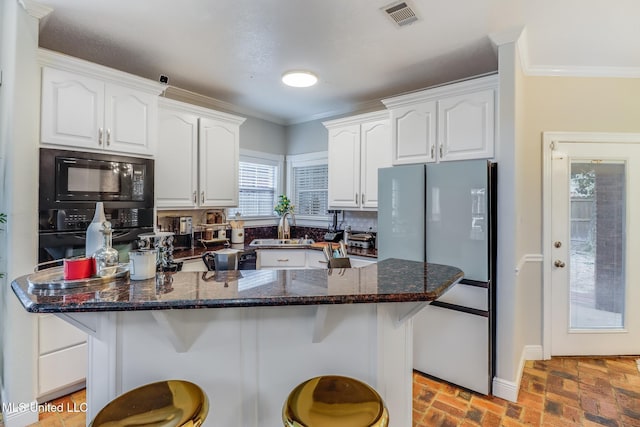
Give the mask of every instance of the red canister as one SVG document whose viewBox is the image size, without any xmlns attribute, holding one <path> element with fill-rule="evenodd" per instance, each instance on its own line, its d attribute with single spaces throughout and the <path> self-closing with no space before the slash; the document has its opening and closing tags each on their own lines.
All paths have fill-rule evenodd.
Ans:
<svg viewBox="0 0 640 427">
<path fill-rule="evenodd" d="M 72 259 L 63 259 L 64 273 L 64 280 L 73 280 L 89 278 L 95 274 L 95 260 L 92 258 L 76 258 Z"/>
</svg>

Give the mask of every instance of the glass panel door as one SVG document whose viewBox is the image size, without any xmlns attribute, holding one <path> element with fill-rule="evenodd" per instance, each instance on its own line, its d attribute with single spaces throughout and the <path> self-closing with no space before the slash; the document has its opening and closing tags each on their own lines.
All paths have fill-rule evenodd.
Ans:
<svg viewBox="0 0 640 427">
<path fill-rule="evenodd" d="M 625 291 L 625 275 L 626 197 L 625 193 L 626 167 L 625 162 L 617 162 L 574 160 L 571 164 L 570 191 L 570 255 L 569 259 L 570 299 L 570 329 L 624 329 Z"/>
</svg>

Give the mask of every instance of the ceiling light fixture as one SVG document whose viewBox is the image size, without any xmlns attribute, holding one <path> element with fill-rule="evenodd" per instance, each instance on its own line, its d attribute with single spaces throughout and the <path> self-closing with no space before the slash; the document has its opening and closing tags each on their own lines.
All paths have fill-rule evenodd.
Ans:
<svg viewBox="0 0 640 427">
<path fill-rule="evenodd" d="M 317 76 L 313 73 L 308 71 L 295 70 L 293 71 L 288 71 L 282 75 L 282 82 L 287 85 L 293 87 L 308 87 L 312 86 L 316 84 L 318 80 Z"/>
</svg>

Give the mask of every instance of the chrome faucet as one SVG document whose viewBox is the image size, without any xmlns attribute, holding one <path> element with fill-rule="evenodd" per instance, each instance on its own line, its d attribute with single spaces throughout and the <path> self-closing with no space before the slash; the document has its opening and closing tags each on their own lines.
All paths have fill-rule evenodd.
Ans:
<svg viewBox="0 0 640 427">
<path fill-rule="evenodd" d="M 287 216 L 290 214 L 294 222 L 294 226 L 296 225 L 295 220 L 295 216 L 292 212 L 288 211 L 283 214 L 280 220 L 278 227 L 278 239 L 290 239 L 290 226 L 287 220 Z"/>
</svg>

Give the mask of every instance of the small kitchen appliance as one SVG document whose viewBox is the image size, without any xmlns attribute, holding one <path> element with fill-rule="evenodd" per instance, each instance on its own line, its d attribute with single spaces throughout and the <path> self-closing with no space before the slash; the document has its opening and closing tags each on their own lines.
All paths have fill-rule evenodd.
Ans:
<svg viewBox="0 0 640 427">
<path fill-rule="evenodd" d="M 368 233 L 358 233 L 349 235 L 348 246 L 366 249 L 372 247 L 374 239 L 373 235 Z"/>
<path fill-rule="evenodd" d="M 343 239 L 344 231 L 342 230 L 338 230 L 338 214 L 343 211 L 337 210 L 328 210 L 327 212 L 332 215 L 332 221 L 329 225 L 327 233 L 325 233 L 324 237 L 324 241 L 337 242 Z"/>
</svg>

